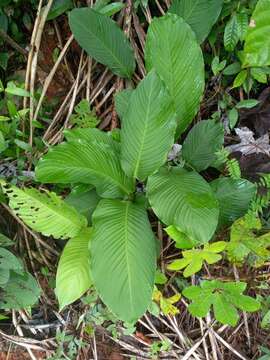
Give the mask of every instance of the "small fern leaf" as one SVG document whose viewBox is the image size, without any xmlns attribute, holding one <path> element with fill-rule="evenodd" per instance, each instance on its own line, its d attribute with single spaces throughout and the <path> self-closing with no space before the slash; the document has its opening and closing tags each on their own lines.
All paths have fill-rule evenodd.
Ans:
<svg viewBox="0 0 270 360">
<path fill-rule="evenodd" d="M 85 217 L 81 215 L 71 206 L 66 203 L 58 196 L 55 193 L 46 191 L 42 193 L 37 190 L 32 188 L 28 189 L 21 189 L 3 182 L 1 184 L 4 193 L 9 199 L 9 205 L 14 212 L 18 216 L 30 227 L 34 230 L 39 232 L 46 236 L 52 236 L 58 239 L 65 239 L 76 236 L 83 228 L 87 226 L 87 221 Z"/>
</svg>

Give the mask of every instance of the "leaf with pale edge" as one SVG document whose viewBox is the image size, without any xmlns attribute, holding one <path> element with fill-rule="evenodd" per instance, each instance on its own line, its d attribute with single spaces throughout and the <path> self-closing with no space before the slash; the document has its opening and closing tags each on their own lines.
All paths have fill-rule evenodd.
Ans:
<svg viewBox="0 0 270 360">
<path fill-rule="evenodd" d="M 128 110 L 125 114 L 122 120 L 121 141 L 121 163 L 122 167 L 128 176 L 143 180 L 157 170 L 166 162 L 168 154 L 174 142 L 174 135 L 176 127 L 175 115 L 170 97 L 164 85 L 155 72 L 151 71 L 131 94 Z"/>
<path fill-rule="evenodd" d="M 92 273 L 94 284 L 101 298 L 111 311 L 115 313 L 120 319 L 130 323 L 136 321 L 147 309 L 151 301 L 154 284 L 156 265 L 156 249 L 155 238 L 148 220 L 146 210 L 141 206 L 128 201 L 112 200 L 102 200 L 93 214 L 93 234 L 91 244 L 91 257 Z"/>
<path fill-rule="evenodd" d="M 57 270 L 56 279 L 56 293 L 59 301 L 60 309 L 62 309 L 78 299 L 89 289 L 92 284 L 92 281 L 90 273 L 90 260 L 89 241 L 90 243 L 92 229 L 86 228 L 80 232 L 77 236 L 69 240 L 65 247 L 60 259 Z"/>
<path fill-rule="evenodd" d="M 217 226 L 219 211 L 218 203 L 213 193 L 209 184 L 196 172 L 189 172 L 180 168 L 174 168 L 170 169 L 162 168 L 158 173 L 149 177 L 147 185 L 147 192 L 149 200 L 155 214 L 159 217 L 161 221 L 168 225 L 173 225 L 177 227 L 189 237 L 198 243 L 205 243 L 209 241 L 213 235 Z"/>
<path fill-rule="evenodd" d="M 146 66 L 149 72 L 153 67 L 161 78 L 162 78 L 166 85 L 172 98 L 177 115 L 178 126 L 177 131 L 177 136 L 185 130 L 197 113 L 204 89 L 204 63 L 201 49 L 192 30 L 184 20 L 175 14 L 167 14 L 164 16 L 153 20 L 149 27 L 147 35 L 145 52 Z"/>
</svg>

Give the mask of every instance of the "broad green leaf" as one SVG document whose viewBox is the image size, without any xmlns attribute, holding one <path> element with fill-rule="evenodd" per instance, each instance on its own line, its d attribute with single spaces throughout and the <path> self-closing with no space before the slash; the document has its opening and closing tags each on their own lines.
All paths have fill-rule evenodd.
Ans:
<svg viewBox="0 0 270 360">
<path fill-rule="evenodd" d="M 91 224 L 92 220 L 92 215 L 100 199 L 95 190 L 96 189 L 93 189 L 88 191 L 80 193 L 72 193 L 68 195 L 65 199 L 65 202 L 72 206 L 81 214 L 87 218 L 88 222 L 88 224 Z"/>
<path fill-rule="evenodd" d="M 88 128 L 80 129 L 82 128 L 78 128 L 70 130 L 65 130 L 64 135 L 68 142 L 81 142 L 103 144 L 107 146 L 107 148 L 113 148 L 113 149 L 116 153 L 120 153 L 120 144 L 114 140 L 111 132 L 105 132 L 98 129 L 92 128 Z"/>
<path fill-rule="evenodd" d="M 199 243 L 204 243 L 210 240 L 214 233 L 217 225 L 219 212 L 218 203 L 208 183 L 196 172 L 189 172 L 180 168 L 174 168 L 170 169 L 162 168 L 157 174 L 150 176 L 147 185 L 147 192 L 150 203 L 156 215 L 167 225 L 173 225 L 177 227 L 188 236 L 195 241 Z"/>
<path fill-rule="evenodd" d="M 36 170 L 36 176 L 38 180 L 47 183 L 76 183 L 91 184 L 95 186 L 99 195 L 103 197 L 111 197 L 109 198 L 121 197 L 132 192 L 134 188 L 133 180 L 126 177 L 126 176 L 121 168 L 119 156 L 115 152 L 113 147 L 111 148 L 106 144 L 98 141 L 88 143 L 76 141 L 67 143 L 63 143 L 50 150 L 38 163 Z"/>
<path fill-rule="evenodd" d="M 259 0 L 253 13 L 250 22 L 245 40 L 244 53 L 244 57 L 242 63 L 243 67 L 257 67 L 266 66 L 270 65 L 270 39 L 269 35 L 270 29 L 270 0 Z"/>
<path fill-rule="evenodd" d="M 235 107 L 238 109 L 247 108 L 249 109 L 254 107 L 258 105 L 261 102 L 255 99 L 246 99 L 248 100 L 243 100 L 237 103 Z"/>
<path fill-rule="evenodd" d="M 210 32 L 212 27 L 216 22 L 220 14 L 223 4 L 223 0 L 174 0 L 171 7 L 169 8 L 169 12 L 176 14 L 184 19 L 190 26 L 195 33 L 198 41 L 200 43 L 204 41 Z"/>
<path fill-rule="evenodd" d="M 154 19 L 149 27 L 147 35 L 145 52 L 146 66 L 149 72 L 153 67 L 159 76 L 163 79 L 167 87 L 172 98 L 177 115 L 178 124 L 177 135 L 181 134 L 185 130 L 197 113 L 204 89 L 204 63 L 201 48 L 197 42 L 193 32 L 183 19 L 174 14 L 168 14 L 162 17 Z"/>
<path fill-rule="evenodd" d="M 14 255 L 9 251 L 3 248 L 0 248 L 0 269 L 3 269 L 17 271 L 23 270 L 23 268 L 22 263 L 18 260 L 16 256 Z"/>
<path fill-rule="evenodd" d="M 92 230 L 89 227 L 80 232 L 77 236 L 69 240 L 65 247 L 60 259 L 57 270 L 56 279 L 56 292 L 59 302 L 60 310 L 80 298 L 90 287 L 92 283 L 90 272 L 90 257 L 89 244 L 91 237 Z"/>
<path fill-rule="evenodd" d="M 121 165 L 125 172 L 128 176 L 142 180 L 156 171 L 166 162 L 168 154 L 174 142 L 174 135 L 176 127 L 175 115 L 170 97 L 164 85 L 155 72 L 152 70 L 132 93 L 129 103 L 128 110 L 122 119 L 121 140 Z"/>
<path fill-rule="evenodd" d="M 237 17 L 234 13 L 231 18 L 226 25 L 224 33 L 224 45 L 226 50 L 230 52 L 232 52 L 235 48 L 235 47 L 239 40 L 239 31 L 237 19 Z"/>
<path fill-rule="evenodd" d="M 175 247 L 181 249 L 189 249 L 193 247 L 194 245 L 194 241 L 192 241 L 189 237 L 174 226 L 172 225 L 169 226 L 165 228 L 165 230 L 168 235 L 175 241 Z"/>
<path fill-rule="evenodd" d="M 3 309 L 17 309 L 17 310 L 28 307 L 34 305 L 38 298 L 40 294 L 40 289 L 37 284 L 36 280 L 29 273 L 19 274 L 11 272 L 10 277 L 8 282 L 1 293 L 0 308 Z"/>
<path fill-rule="evenodd" d="M 239 295 L 237 296 L 230 296 L 230 301 L 238 308 L 244 311 L 253 312 L 254 312 L 260 309 L 260 302 L 255 299 L 254 299 L 249 296 L 243 295 Z"/>
<path fill-rule="evenodd" d="M 199 317 L 205 317 L 208 313 L 210 311 L 211 305 L 213 301 L 213 294 L 211 293 L 212 292 L 208 290 L 201 293 L 200 296 L 201 301 L 199 303 L 198 301 L 191 303 L 188 307 L 189 312 L 194 316 Z M 184 289 L 183 294 L 184 296 L 188 297 L 185 292 L 186 289 Z"/>
<path fill-rule="evenodd" d="M 121 119 L 122 118 L 123 118 L 127 111 L 129 103 L 133 90 L 131 89 L 126 89 L 119 92 L 117 92 L 114 99 L 115 99 L 115 105 L 117 113 Z"/>
<path fill-rule="evenodd" d="M 248 210 L 250 203 L 254 196 L 256 192 L 256 186 L 247 180 L 243 179 L 235 179 L 222 177 L 215 180 L 210 183 L 210 184 L 219 202 L 220 211 L 219 222 L 220 225 L 227 225 L 233 222 L 237 219 L 245 215 Z"/>
<path fill-rule="evenodd" d="M 73 4 L 72 0 L 54 0 L 49 12 L 48 17 L 47 15 L 47 20 L 52 20 L 56 18 L 72 8 L 73 8 Z"/>
<path fill-rule="evenodd" d="M 129 322 L 134 322 L 145 312 L 151 301 L 154 284 L 156 265 L 156 248 L 155 239 L 150 226 L 145 209 L 138 205 L 128 201 L 110 200 L 106 199 L 101 201 L 94 213 L 93 218 L 93 224 L 94 228 L 91 246 L 91 250 L 92 274 L 95 285 L 104 303 L 122 320 Z"/>
<path fill-rule="evenodd" d="M 0 268 L 0 287 L 4 287 L 8 281 L 9 279 L 10 273 L 9 269 L 6 269 Z"/>
<path fill-rule="evenodd" d="M 52 192 L 44 192 L 42 193 L 33 188 L 20 189 L 14 186 L 6 184 L 2 184 L 3 192 L 9 197 L 9 205 L 14 212 L 29 226 L 34 230 L 40 232 L 46 236 L 52 236 L 55 238 L 65 239 L 76 236 L 80 231 L 81 229 L 85 227 L 87 222 L 85 217 L 81 216 L 75 209 L 67 204 L 58 196 Z"/>
<path fill-rule="evenodd" d="M 121 77 L 131 78 L 132 75 L 135 69 L 135 61 L 133 51 L 125 35 L 114 21 L 108 17 L 90 8 L 81 8 L 72 10 L 69 15 L 69 23 L 74 36 L 81 47 L 92 57 L 97 61 L 109 67 L 113 73 Z"/>
<path fill-rule="evenodd" d="M 239 320 L 239 316 L 237 311 L 234 306 L 231 305 L 223 294 L 219 294 L 217 293 L 214 298 L 213 306 L 214 308 L 214 313 L 216 320 L 217 320 L 221 323 L 226 324 L 233 326 L 235 326 Z"/>
<path fill-rule="evenodd" d="M 222 124 L 214 121 L 216 120 L 204 120 L 206 121 L 201 121 L 194 126 L 188 134 L 183 144 L 182 155 L 185 161 L 192 166 L 195 170 L 200 171 L 204 170 L 210 166 L 216 159 L 215 153 L 221 149 L 223 145 L 224 139 L 224 130 Z"/>
</svg>

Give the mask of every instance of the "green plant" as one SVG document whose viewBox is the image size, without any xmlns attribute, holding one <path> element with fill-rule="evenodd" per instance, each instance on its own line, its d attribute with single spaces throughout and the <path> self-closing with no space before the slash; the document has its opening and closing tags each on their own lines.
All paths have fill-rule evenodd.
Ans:
<svg viewBox="0 0 270 360">
<path fill-rule="evenodd" d="M 206 244 L 203 249 L 195 249 L 184 251 L 182 252 L 183 258 L 175 260 L 167 266 L 168 270 L 177 271 L 181 270 L 185 268 L 183 273 L 184 277 L 188 277 L 192 275 L 201 270 L 204 262 L 209 264 L 213 264 L 221 260 L 222 256 L 218 254 L 224 250 L 226 246 L 226 242 L 221 241 L 210 244 Z"/>
<path fill-rule="evenodd" d="M 192 304 L 190 304 L 188 308 L 193 316 L 202 317 L 206 316 L 213 304 L 215 318 L 220 322 L 224 324 L 228 324 L 232 326 L 235 326 L 239 318 L 239 316 L 236 309 L 238 309 L 249 312 L 257 311 L 260 307 L 260 303 L 256 300 L 248 296 L 241 294 L 245 291 L 247 283 L 241 282 L 223 282 L 215 280 L 210 281 L 203 281 L 200 286 L 191 286 L 184 289 L 183 294 L 187 298 L 192 300 Z"/>
<path fill-rule="evenodd" d="M 137 87 L 119 92 L 116 97 L 116 109 L 121 120 L 121 131 L 105 133 L 95 128 L 82 128 L 81 117 L 93 120 L 89 106 L 85 101 L 76 108 L 75 122 L 78 128 L 64 132 L 66 141 L 50 149 L 44 157 L 39 160 L 35 169 L 36 181 L 45 184 L 62 184 L 74 191 L 64 200 L 53 192 L 18 187 L 2 182 L 3 193 L 9 198 L 9 206 L 31 228 L 55 239 L 69 239 L 60 258 L 56 281 L 56 292 L 61 309 L 81 297 L 93 285 L 101 299 L 118 318 L 129 323 L 135 322 L 149 307 L 152 301 L 156 272 L 158 245 L 148 215 L 148 211 L 166 225 L 168 234 L 173 236 L 177 247 L 188 250 L 184 252 L 181 267 L 188 266 L 184 273 L 188 276 L 200 270 L 204 261 L 210 264 L 220 261 L 225 242 L 212 242 L 218 226 L 228 226 L 247 212 L 257 187 L 242 178 L 238 163 L 230 159 L 227 151 L 223 149 L 224 135 L 223 126 L 215 119 L 201 121 L 193 127 L 184 140 L 182 150 L 177 159 L 171 159 L 168 155 L 173 145 L 189 126 L 198 111 L 204 88 L 204 63 L 201 49 L 197 40 L 200 29 L 196 27 L 197 38 L 185 20 L 176 14 L 169 13 L 152 21 L 147 33 L 145 55 L 147 74 Z M 135 58 L 130 43 L 116 23 L 96 9 L 83 8 L 70 11 L 69 20 L 72 31 L 79 44 L 97 61 L 105 65 L 115 74 L 121 77 L 131 79 L 135 69 Z M 184 295 L 194 300 L 195 305 L 190 305 L 190 309 L 198 308 L 198 297 L 205 291 L 208 298 L 199 316 L 205 316 L 213 303 L 217 320 L 233 325 L 238 321 L 238 315 L 234 305 L 244 311 L 256 311 L 260 304 L 255 300 L 242 294 L 247 284 L 211 281 L 184 291 Z M 156 292 L 156 299 L 164 313 L 176 313 L 175 305 L 180 295 L 167 299 L 160 292 Z M 200 38 L 205 39 L 220 11 L 220 2 L 212 2 L 211 26 L 203 29 Z M 205 172 L 211 167 L 221 169 L 219 178 L 211 184 L 207 183 Z M 85 204 L 84 194 L 90 192 L 94 199 L 91 209 Z M 231 178 L 222 177 L 224 164 Z M 226 318 L 222 306 L 226 309 L 232 313 Z M 230 205 L 233 201 L 234 209 L 230 212 Z M 76 195 L 75 188 L 82 189 Z"/>
<path fill-rule="evenodd" d="M 8 250 L 3 247 L 0 247 L 0 309 L 19 309 L 29 307 L 36 303 L 40 294 L 40 290 L 35 280 L 32 275 L 25 271 L 22 262 Z M 2 234 L 0 234 L 0 245 L 5 246 L 9 246 L 13 243 Z"/>
</svg>

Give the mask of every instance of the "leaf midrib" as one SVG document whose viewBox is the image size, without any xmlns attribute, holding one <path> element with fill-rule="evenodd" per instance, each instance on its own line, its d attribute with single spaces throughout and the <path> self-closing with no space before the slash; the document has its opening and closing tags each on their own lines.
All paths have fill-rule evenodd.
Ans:
<svg viewBox="0 0 270 360">
<path fill-rule="evenodd" d="M 146 119 L 145 124 L 145 125 L 142 136 L 141 137 L 141 141 L 138 153 L 137 161 L 136 162 L 133 177 L 137 179 L 139 167 L 141 160 L 143 149 L 145 144 L 145 140 L 147 132 L 149 125 L 150 106 L 152 103 L 152 101 L 150 99 L 152 98 L 153 86 L 153 81 L 151 81 L 151 87 L 149 92 L 148 101 L 145 119 Z"/>
<path fill-rule="evenodd" d="M 129 259 L 128 250 L 128 243 L 129 239 L 128 232 L 128 215 L 130 204 L 131 203 L 127 202 L 124 216 L 124 237 L 125 255 L 127 267 L 127 272 L 128 286 L 130 297 L 130 304 L 132 309 L 132 313 L 134 313 L 135 307 L 133 301 L 133 295 L 131 281 L 131 271 Z"/>
</svg>

